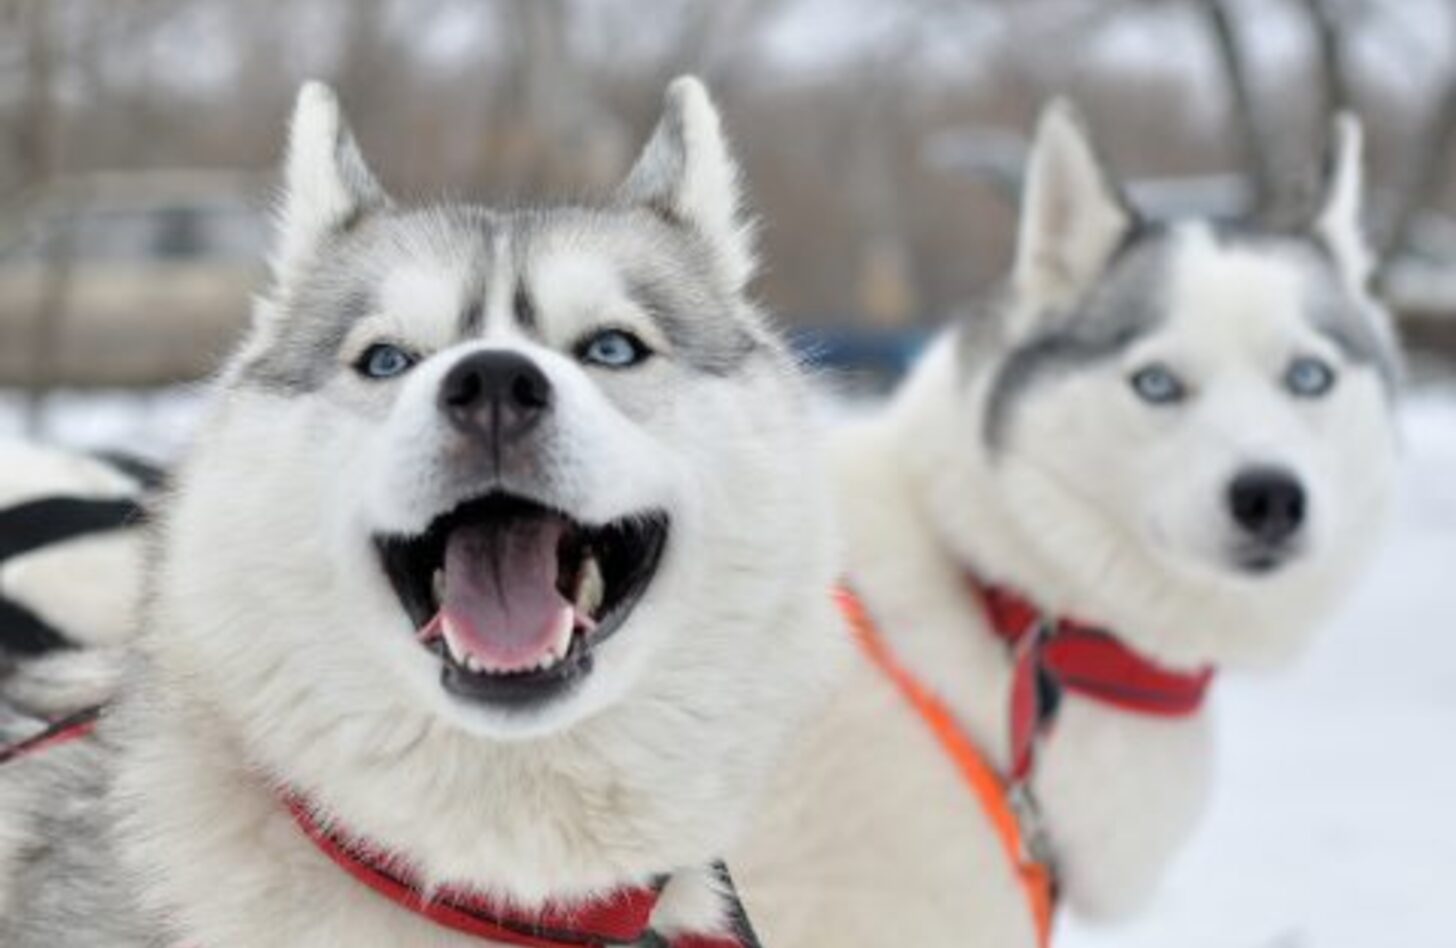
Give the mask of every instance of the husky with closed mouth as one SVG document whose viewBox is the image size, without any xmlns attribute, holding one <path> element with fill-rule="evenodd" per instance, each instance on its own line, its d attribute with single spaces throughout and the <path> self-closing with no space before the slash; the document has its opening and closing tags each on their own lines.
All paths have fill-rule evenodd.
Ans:
<svg viewBox="0 0 1456 948">
<path fill-rule="evenodd" d="M 816 498 L 807 395 L 793 360 L 745 293 L 754 262 L 732 159 L 702 84 L 685 78 L 671 85 L 661 121 L 614 201 L 502 212 L 458 204 L 410 208 L 393 203 L 366 168 L 329 89 L 306 85 L 294 111 L 272 290 L 258 302 L 254 330 L 220 375 L 217 401 L 164 506 L 144 630 L 121 694 L 92 737 L 49 748 L 0 767 L 0 940 L 6 947 L 579 944 L 733 944 L 740 937 L 716 867 L 791 725 L 823 689 L 835 647 L 827 505 Z"/>
<path fill-rule="evenodd" d="M 1204 807 L 1210 784 L 1211 728 L 1199 701 L 1211 668 L 1267 666 L 1291 657 L 1354 580 L 1383 521 L 1396 449 L 1391 410 L 1398 358 L 1389 319 L 1367 291 L 1371 262 L 1360 232 L 1361 136 L 1354 119 L 1340 121 L 1322 207 L 1307 227 L 1291 233 L 1199 220 L 1160 225 L 1140 219 L 1096 157 L 1072 110 L 1061 103 L 1044 112 L 1031 155 L 1013 272 L 997 302 L 958 321 L 934 344 L 889 407 L 845 430 L 833 453 L 852 602 L 887 654 L 859 663 L 776 786 L 737 866 L 765 942 L 778 946 L 1031 946 L 1053 889 L 1070 909 L 1094 918 L 1121 917 L 1143 905 Z M 1014 706 L 1037 709 L 1025 747 L 1012 733 Z M 1074 661 L 1104 681 L 1075 680 L 1056 663 Z M 995 779 L 990 793 L 976 787 L 976 755 Z M 1030 622 L 1007 630 L 1000 620 L 1018 611 Z M 1020 786 L 1009 786 L 1025 760 L 1035 761 Z"/>
</svg>

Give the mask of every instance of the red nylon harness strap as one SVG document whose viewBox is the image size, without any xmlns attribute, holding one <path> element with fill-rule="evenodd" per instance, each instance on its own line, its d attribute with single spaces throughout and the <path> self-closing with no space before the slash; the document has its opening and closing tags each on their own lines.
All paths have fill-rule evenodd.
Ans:
<svg viewBox="0 0 1456 948">
<path fill-rule="evenodd" d="M 285 806 L 305 836 L 336 865 L 365 886 L 404 909 L 454 931 L 523 948 L 599 948 L 656 943 L 672 948 L 755 948 L 753 937 L 735 897 L 735 925 L 742 935 L 689 933 L 662 940 L 650 931 L 650 919 L 667 878 L 652 886 L 624 887 L 594 901 L 549 905 L 527 912 L 479 894 L 448 886 L 435 889 L 426 896 L 424 888 L 410 877 L 408 866 L 399 858 L 321 824 L 306 801 L 296 795 L 284 795 Z"/>
<path fill-rule="evenodd" d="M 88 736 L 94 730 L 100 715 L 99 709 L 88 709 L 53 723 L 40 733 L 11 745 L 0 748 L 0 765 Z"/>
<path fill-rule="evenodd" d="M 716 867 L 731 898 L 734 934 L 685 933 L 665 940 L 649 930 L 650 918 L 666 880 L 653 886 L 623 887 L 596 901 L 548 906 L 533 912 L 523 912 L 468 891 L 447 887 L 433 890 L 427 899 L 423 887 L 411 880 L 404 861 L 320 823 L 307 803 L 296 794 L 283 793 L 282 802 L 306 838 L 345 873 L 393 903 L 446 929 L 521 948 L 609 948 L 632 945 L 657 945 L 666 948 L 759 948 L 723 866 Z M 100 709 L 91 709 L 53 724 L 40 734 L 0 749 L 0 765 L 91 735 L 99 718 Z"/>
<path fill-rule="evenodd" d="M 477 894 L 450 887 L 433 890 L 427 898 L 419 885 L 408 879 L 408 870 L 398 859 L 319 824 L 307 803 L 297 796 L 287 796 L 284 802 L 302 832 L 337 866 L 381 896 L 445 928 L 526 948 L 560 948 L 564 946 L 589 946 L 593 948 L 631 944 L 640 940 L 648 930 L 649 919 L 660 894 L 660 886 L 623 888 L 598 901 L 567 906 L 547 906 L 535 912 L 521 912 Z"/>
<path fill-rule="evenodd" d="M 1201 709 L 1215 672 L 1208 666 L 1189 672 L 1170 669 L 1136 652 L 1116 637 L 1089 624 L 1073 619 L 1047 620 L 1032 602 L 1005 587 L 984 585 L 971 576 L 967 580 L 981 602 L 994 634 L 1012 648 L 1014 664 L 1010 731 L 1013 781 L 1025 782 L 1033 769 L 1035 746 L 1039 734 L 1049 726 L 1055 711 L 1055 696 L 1064 691 L 1131 712 L 1164 717 L 1186 717 Z"/>
</svg>

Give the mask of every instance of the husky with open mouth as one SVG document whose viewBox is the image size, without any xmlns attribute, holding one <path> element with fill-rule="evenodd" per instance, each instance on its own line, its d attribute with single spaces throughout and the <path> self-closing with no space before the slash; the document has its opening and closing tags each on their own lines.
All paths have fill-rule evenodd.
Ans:
<svg viewBox="0 0 1456 948">
<path fill-rule="evenodd" d="M 1321 207 L 1308 224 L 1290 233 L 1205 219 L 1166 224 L 1143 220 L 1124 198 L 1068 107 L 1055 105 L 1043 116 L 1031 154 L 1014 269 L 999 300 L 960 319 L 929 350 L 890 406 L 844 431 L 833 456 L 849 565 L 843 602 L 865 657 L 766 800 L 767 808 L 736 867 L 765 942 L 780 948 L 875 946 L 1020 948 L 1046 942 L 1057 902 L 1088 917 L 1117 918 L 1142 907 L 1197 820 L 1210 786 L 1211 730 L 1204 700 L 1214 669 L 1269 665 L 1292 656 L 1356 578 L 1382 526 L 1396 456 L 1392 410 L 1398 358 L 1388 315 L 1369 294 L 1370 258 L 1361 235 L 1361 133 L 1353 118 L 1340 121 Z"/>
<path fill-rule="evenodd" d="M 217 402 L 159 515 L 158 556 L 136 662 L 93 735 L 31 752 L 0 767 L 0 943 L 9 948 L 105 946 L 747 944 L 719 866 L 787 732 L 823 689 L 835 650 L 827 505 L 818 498 L 806 391 L 793 360 L 744 291 L 754 264 L 733 162 L 704 87 L 686 78 L 671 85 L 661 121 L 617 196 L 601 205 L 499 211 L 457 204 L 405 208 L 389 198 L 366 167 L 330 91 L 314 83 L 301 90 L 292 125 L 273 286 L 259 301 L 252 333 L 221 374 Z"/>
</svg>

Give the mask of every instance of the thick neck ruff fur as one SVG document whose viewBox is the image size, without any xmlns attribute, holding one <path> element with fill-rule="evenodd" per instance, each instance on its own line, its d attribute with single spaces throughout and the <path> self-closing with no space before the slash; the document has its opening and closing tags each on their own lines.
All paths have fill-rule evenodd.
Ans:
<svg viewBox="0 0 1456 948">
<path fill-rule="evenodd" d="M 666 876 L 647 886 L 625 887 L 579 904 L 550 903 L 532 910 L 522 910 L 458 887 L 425 888 L 414 876 L 410 859 L 404 854 L 387 852 L 366 840 L 353 838 L 305 799 L 284 789 L 279 791 L 279 804 L 290 813 L 300 833 L 345 873 L 400 908 L 447 930 L 471 936 L 478 940 L 527 948 L 573 948 L 637 943 L 650 936 L 651 916 L 669 880 Z M 0 766 L 29 758 L 93 737 L 102 711 L 95 707 L 71 715 L 22 740 L 0 748 Z M 725 888 L 721 896 L 735 898 L 729 933 L 687 933 L 664 942 L 670 948 L 756 948 L 757 943 L 742 908 L 731 892 L 731 884 L 724 867 L 716 866 L 714 870 Z"/>
</svg>

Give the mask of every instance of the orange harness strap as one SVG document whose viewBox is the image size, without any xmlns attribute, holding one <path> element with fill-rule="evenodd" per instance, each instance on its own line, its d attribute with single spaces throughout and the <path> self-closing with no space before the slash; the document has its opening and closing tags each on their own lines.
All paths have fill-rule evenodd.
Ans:
<svg viewBox="0 0 1456 948">
<path fill-rule="evenodd" d="M 1054 901 L 1051 874 L 1046 866 L 1031 858 L 1019 821 L 1009 799 L 1002 779 L 988 763 L 976 745 L 963 731 L 948 708 L 894 658 L 862 603 L 851 589 L 841 586 L 835 592 L 837 603 L 848 622 L 862 651 L 897 687 L 937 740 L 977 800 L 996 833 L 1024 891 L 1037 933 L 1039 945 L 1049 945 Z"/>
</svg>

